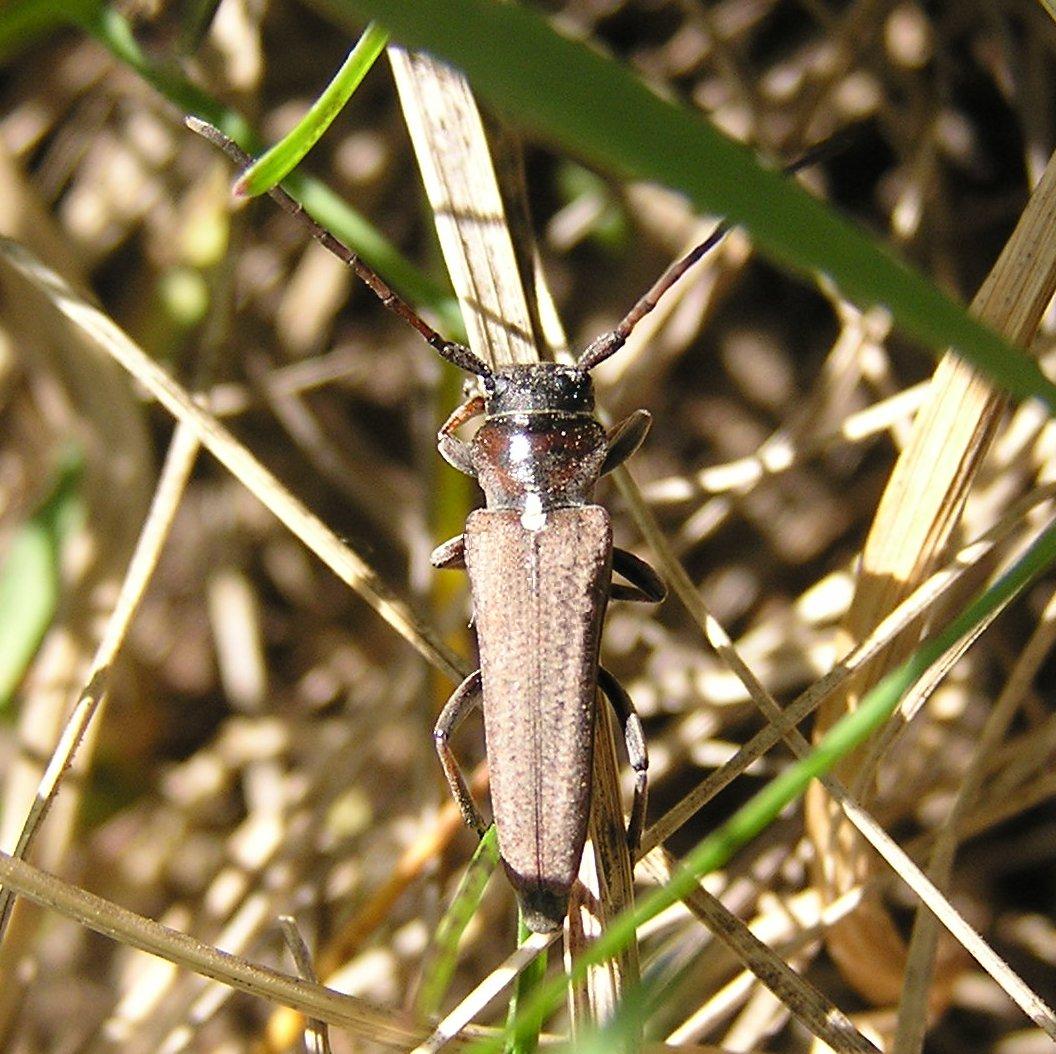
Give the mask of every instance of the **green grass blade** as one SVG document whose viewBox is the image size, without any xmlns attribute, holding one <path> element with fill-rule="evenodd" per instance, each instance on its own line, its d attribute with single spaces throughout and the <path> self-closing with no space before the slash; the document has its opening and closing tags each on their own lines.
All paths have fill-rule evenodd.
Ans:
<svg viewBox="0 0 1056 1054">
<path fill-rule="evenodd" d="M 101 0 L 22 0 L 22 2 L 6 4 L 0 12 L 0 61 L 9 60 L 16 52 L 34 43 L 37 39 L 69 24 L 89 16 L 101 7 Z"/>
<path fill-rule="evenodd" d="M 523 1020 L 518 1020 L 520 1008 L 531 1002 L 532 993 L 539 987 L 545 975 L 547 966 L 547 955 L 545 951 L 535 957 L 527 968 L 518 975 L 513 996 L 508 1006 L 507 1017 L 507 1037 L 505 1049 L 506 1054 L 535 1054 L 545 1018 L 544 1014 L 527 1012 Z M 524 922 L 523 917 L 519 915 L 518 942 L 523 945 L 532 933 Z"/>
<path fill-rule="evenodd" d="M 284 183 L 286 188 L 314 218 L 362 256 L 392 286 L 419 308 L 427 308 L 435 314 L 442 332 L 453 339 L 465 340 L 465 333 L 457 301 L 444 287 L 435 282 L 399 252 L 391 242 L 359 212 L 350 206 L 325 184 L 296 170 Z"/>
<path fill-rule="evenodd" d="M 248 123 L 234 111 L 224 106 L 190 82 L 174 67 L 164 66 L 147 57 L 136 40 L 128 20 L 113 8 L 96 3 L 72 17 L 71 21 L 79 25 L 97 39 L 118 59 L 134 71 L 182 111 L 195 113 L 214 124 L 239 142 L 251 141 L 254 137 Z"/>
<path fill-rule="evenodd" d="M 539 15 L 525 6 L 482 0 L 331 0 L 333 7 L 380 20 L 401 43 L 439 54 L 466 72 L 475 90 L 515 120 L 595 165 L 625 176 L 656 181 L 684 191 L 701 210 L 718 214 L 747 229 L 768 256 L 803 272 L 830 277 L 848 298 L 863 308 L 883 306 L 905 332 L 937 352 L 951 346 L 1017 398 L 1036 396 L 1056 408 L 1056 386 L 1046 379 L 1034 361 L 975 319 L 927 279 L 789 179 L 761 166 L 748 149 L 724 136 L 698 114 L 660 98 L 621 65 L 579 43 L 560 36 Z"/>
<path fill-rule="evenodd" d="M 979 595 L 942 630 L 924 642 L 912 657 L 885 677 L 864 699 L 859 709 L 839 720 L 809 755 L 793 764 L 746 803 L 727 822 L 690 852 L 668 884 L 647 895 L 635 907 L 616 918 L 567 975 L 557 977 L 537 988 L 513 1027 L 529 1035 L 537 1015 L 550 1013 L 562 999 L 566 986 L 584 977 L 588 968 L 614 955 L 635 937 L 636 929 L 692 892 L 700 878 L 726 864 L 733 854 L 774 821 L 783 809 L 803 794 L 812 780 L 831 770 L 836 763 L 863 742 L 887 720 L 907 691 L 941 656 L 1056 561 L 1056 524 L 1052 524 L 998 580 Z M 503 1040 L 486 1040 L 474 1045 L 474 1051 L 498 1051 Z"/>
<path fill-rule="evenodd" d="M 60 560 L 63 544 L 79 517 L 81 502 L 78 490 L 82 472 L 80 456 L 71 455 L 66 459 L 52 492 L 41 507 L 16 535 L 0 572 L 0 712 L 6 710 L 55 615 L 60 597 Z"/>
<path fill-rule="evenodd" d="M 388 33 L 371 22 L 339 70 L 323 92 L 290 133 L 272 147 L 240 176 L 233 187 L 237 196 L 256 196 L 266 193 L 284 179 L 316 143 L 339 113 L 383 50 L 388 40 Z"/>
<path fill-rule="evenodd" d="M 499 859 L 496 829 L 492 824 L 479 843 L 447 911 L 437 929 L 433 944 L 432 960 L 423 980 L 417 999 L 417 1010 L 421 1016 L 428 1017 L 437 1014 L 449 987 L 457 962 L 459 944 L 466 927 L 478 909 L 486 887 Z"/>
</svg>

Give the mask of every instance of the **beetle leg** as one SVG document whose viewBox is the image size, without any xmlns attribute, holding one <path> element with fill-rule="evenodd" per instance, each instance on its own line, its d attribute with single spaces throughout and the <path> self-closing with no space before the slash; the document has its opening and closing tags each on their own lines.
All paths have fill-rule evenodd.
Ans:
<svg viewBox="0 0 1056 1054">
<path fill-rule="evenodd" d="M 481 672 L 477 670 L 466 678 L 453 693 L 443 708 L 434 728 L 434 741 L 439 758 L 452 795 L 459 807 L 465 822 L 482 837 L 488 826 L 474 800 L 449 743 L 449 738 L 464 718 L 481 703 Z"/>
<path fill-rule="evenodd" d="M 607 435 L 607 452 L 601 468 L 601 474 L 608 473 L 617 467 L 637 450 L 645 438 L 651 426 L 651 414 L 643 409 L 639 409 L 620 422 Z"/>
<path fill-rule="evenodd" d="M 483 414 L 485 405 L 483 396 L 476 393 L 466 398 L 449 416 L 439 430 L 439 435 L 451 435 L 454 430 L 474 417 Z"/>
<path fill-rule="evenodd" d="M 613 549 L 613 570 L 631 582 L 630 587 L 616 582 L 610 586 L 610 596 L 614 599 L 656 603 L 663 601 L 667 594 L 666 586 L 655 570 L 647 563 L 628 551 L 618 548 Z"/>
<path fill-rule="evenodd" d="M 440 454 L 453 468 L 476 479 L 477 472 L 472 463 L 470 445 L 462 440 L 441 431 L 438 435 L 437 445 Z"/>
<path fill-rule="evenodd" d="M 484 413 L 484 398 L 478 394 L 469 397 L 451 413 L 438 432 L 438 448 L 441 455 L 455 469 L 475 478 L 477 473 L 472 463 L 469 444 L 457 438 L 453 433 L 455 429 L 474 417 Z"/>
<path fill-rule="evenodd" d="M 641 841 L 646 811 L 648 775 L 648 754 L 642 724 L 629 695 L 612 674 L 603 667 L 598 666 L 598 684 L 608 699 L 623 729 L 629 760 L 635 774 L 635 785 L 631 811 L 627 829 L 627 842 L 632 855 L 636 853 Z"/>
<path fill-rule="evenodd" d="M 436 547 L 430 555 L 430 562 L 436 569 L 465 569 L 465 546 L 464 535 L 460 534 Z"/>
</svg>

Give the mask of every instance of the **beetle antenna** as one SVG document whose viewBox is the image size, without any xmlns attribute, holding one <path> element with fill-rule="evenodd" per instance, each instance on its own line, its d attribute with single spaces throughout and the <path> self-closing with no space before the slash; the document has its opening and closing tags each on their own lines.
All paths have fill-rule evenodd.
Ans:
<svg viewBox="0 0 1056 1054">
<path fill-rule="evenodd" d="M 724 238 L 731 228 L 729 223 L 721 222 L 704 241 L 668 268 L 654 284 L 635 304 L 613 330 L 604 333 L 590 343 L 577 360 L 578 367 L 587 372 L 620 350 L 639 322 L 656 307 L 662 296 L 698 261 Z M 849 142 L 862 133 L 861 123 L 852 126 L 812 147 L 782 169 L 784 174 L 790 175 L 821 162 L 846 148 Z"/>
<path fill-rule="evenodd" d="M 358 255 L 314 219 L 299 202 L 280 186 L 275 186 L 267 192 L 282 209 L 304 224 L 315 239 L 345 264 L 349 266 L 385 307 L 410 324 L 442 358 L 465 371 L 483 377 L 492 376 L 492 370 L 465 345 L 446 339 L 432 327 L 404 300 Z M 229 137 L 213 125 L 197 117 L 189 116 L 184 121 L 189 128 L 219 148 L 244 172 L 254 160 Z"/>
</svg>

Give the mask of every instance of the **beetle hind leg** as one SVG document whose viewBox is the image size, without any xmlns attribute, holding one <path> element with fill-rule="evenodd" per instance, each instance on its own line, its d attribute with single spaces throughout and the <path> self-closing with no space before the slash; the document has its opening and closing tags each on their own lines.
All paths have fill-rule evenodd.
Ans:
<svg viewBox="0 0 1056 1054">
<path fill-rule="evenodd" d="M 450 737 L 467 715 L 482 703 L 481 674 L 478 669 L 463 681 L 447 701 L 434 727 L 434 741 L 439 759 L 452 795 L 459 807 L 466 824 L 475 830 L 480 837 L 484 834 L 488 826 L 474 799 L 459 765 L 449 744 Z"/>
<path fill-rule="evenodd" d="M 630 816 L 627 828 L 627 843 L 632 856 L 637 852 L 644 828 L 648 786 L 648 757 L 643 728 L 630 696 L 609 671 L 599 665 L 598 672 L 598 683 L 613 708 L 623 729 L 628 756 L 635 775 L 635 785 Z"/>
</svg>

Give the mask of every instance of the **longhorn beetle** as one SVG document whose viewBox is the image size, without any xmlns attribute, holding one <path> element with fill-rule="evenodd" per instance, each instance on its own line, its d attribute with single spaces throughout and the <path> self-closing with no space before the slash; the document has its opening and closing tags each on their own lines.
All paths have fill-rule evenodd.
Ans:
<svg viewBox="0 0 1056 1054">
<path fill-rule="evenodd" d="M 466 821 L 481 836 L 487 828 L 449 745 L 450 734 L 474 707 L 483 705 L 493 807 L 501 857 L 518 896 L 525 924 L 542 934 L 562 927 L 586 838 L 590 800 L 596 693 L 600 687 L 620 720 L 636 782 L 626 837 L 633 853 L 639 844 L 645 815 L 648 761 L 642 726 L 628 694 L 599 662 L 601 627 L 609 598 L 659 603 L 666 596 L 664 584 L 650 565 L 613 545 L 609 513 L 590 499 L 596 482 L 635 452 L 649 431 L 651 415 L 639 409 L 607 433 L 595 416 L 590 370 L 620 350 L 635 327 L 669 288 L 727 232 L 724 226 L 670 267 L 613 330 L 595 339 L 572 365 L 543 362 L 492 369 L 463 344 L 446 340 L 393 291 L 375 271 L 315 221 L 280 187 L 269 193 L 283 209 L 302 220 L 319 242 L 352 268 L 386 307 L 412 325 L 442 358 L 478 378 L 480 389 L 452 413 L 438 432 L 438 451 L 455 468 L 478 480 L 487 504 L 469 515 L 464 533 L 437 547 L 430 560 L 438 568 L 465 568 L 469 574 L 481 666 L 452 693 L 435 726 L 434 738 L 445 776 Z M 218 129 L 192 116 L 187 125 L 223 150 L 243 170 L 253 160 Z M 484 420 L 469 444 L 455 437 L 454 429 L 480 415 Z M 833 146 L 833 140 L 789 166 L 789 171 L 815 161 Z M 627 582 L 611 581 L 616 572 Z"/>
</svg>

